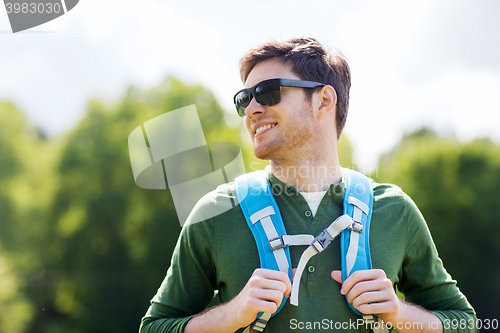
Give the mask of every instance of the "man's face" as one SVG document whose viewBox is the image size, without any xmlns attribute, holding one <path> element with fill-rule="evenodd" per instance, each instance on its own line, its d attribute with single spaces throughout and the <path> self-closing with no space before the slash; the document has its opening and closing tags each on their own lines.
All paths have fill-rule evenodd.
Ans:
<svg viewBox="0 0 500 333">
<path fill-rule="evenodd" d="M 315 123 L 311 105 L 306 100 L 304 89 L 291 87 L 281 87 L 281 102 L 272 106 L 262 106 L 253 98 L 246 109 L 244 121 L 252 142 L 254 155 L 258 158 L 284 162 L 293 162 L 294 159 L 299 158 L 312 147 L 314 141 Z M 246 89 L 264 80 L 274 78 L 301 79 L 292 72 L 291 64 L 284 64 L 279 60 L 269 59 L 257 64 L 250 73 L 245 84 Z"/>
</svg>

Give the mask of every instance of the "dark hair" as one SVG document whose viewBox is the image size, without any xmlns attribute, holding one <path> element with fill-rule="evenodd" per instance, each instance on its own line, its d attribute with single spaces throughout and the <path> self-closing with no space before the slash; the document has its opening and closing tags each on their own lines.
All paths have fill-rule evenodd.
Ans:
<svg viewBox="0 0 500 333">
<path fill-rule="evenodd" d="M 240 73 L 243 83 L 245 83 L 251 70 L 260 62 L 273 58 L 280 59 L 285 63 L 291 60 L 292 66 L 292 71 L 303 80 L 313 81 L 331 85 L 335 90 L 338 98 L 336 119 L 337 129 L 337 137 L 339 138 L 344 127 L 346 121 L 349 103 L 349 92 L 351 84 L 350 71 L 348 64 L 344 56 L 338 51 L 325 50 L 321 44 L 313 38 L 303 37 L 293 38 L 280 41 L 274 40 L 269 41 L 259 44 L 245 53 L 240 60 Z M 313 92 L 321 87 L 314 89 L 305 89 L 306 99 L 311 100 Z"/>
</svg>

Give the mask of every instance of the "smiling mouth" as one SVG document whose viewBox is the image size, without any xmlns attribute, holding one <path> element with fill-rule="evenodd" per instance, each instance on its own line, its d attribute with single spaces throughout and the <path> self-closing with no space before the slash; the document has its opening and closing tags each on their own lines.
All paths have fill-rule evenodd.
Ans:
<svg viewBox="0 0 500 333">
<path fill-rule="evenodd" d="M 265 130 L 270 129 L 276 126 L 276 124 L 267 124 L 269 125 L 265 125 L 258 128 L 257 129 L 255 132 L 256 135 Z"/>
</svg>

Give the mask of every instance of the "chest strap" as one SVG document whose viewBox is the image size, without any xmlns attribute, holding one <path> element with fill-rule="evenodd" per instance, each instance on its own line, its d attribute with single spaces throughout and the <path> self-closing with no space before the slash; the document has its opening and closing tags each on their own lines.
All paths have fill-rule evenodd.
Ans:
<svg viewBox="0 0 500 333">
<path fill-rule="evenodd" d="M 315 238 L 313 240 L 309 247 L 302 253 L 297 269 L 292 286 L 292 291 L 290 301 L 292 305 L 298 306 L 298 296 L 301 277 L 307 263 L 313 256 L 323 251 L 331 242 L 337 236 L 346 228 L 353 228 L 353 220 L 347 215 L 342 215 L 333 222 L 322 232 Z"/>
<path fill-rule="evenodd" d="M 261 267 L 283 271 L 292 278 L 291 262 L 288 246 L 295 245 L 309 245 L 301 256 L 292 286 L 292 292 L 290 300 L 291 305 L 298 305 L 298 295 L 301 277 L 309 259 L 324 250 L 334 238 L 341 234 L 342 277 L 344 281 L 354 270 L 371 269 L 371 264 L 369 248 L 369 228 L 371 216 L 371 208 L 373 204 L 373 193 L 370 182 L 367 177 L 351 170 L 343 169 L 343 174 L 346 184 L 343 207 L 345 213 L 338 218 L 327 228 L 316 237 L 309 235 L 287 235 L 284 226 L 278 207 L 266 178 L 264 170 L 241 176 L 235 179 L 236 193 L 242 210 L 256 241 L 261 263 Z M 269 319 L 278 312 L 285 305 L 286 297 L 278 309 L 274 314 L 260 312 L 253 323 L 245 329 L 243 333 L 263 332 Z M 372 323 L 381 321 L 374 315 L 363 315 L 349 304 L 352 310 L 363 317 L 366 322 Z M 388 332 L 386 330 L 373 328 L 374 333 Z"/>
</svg>

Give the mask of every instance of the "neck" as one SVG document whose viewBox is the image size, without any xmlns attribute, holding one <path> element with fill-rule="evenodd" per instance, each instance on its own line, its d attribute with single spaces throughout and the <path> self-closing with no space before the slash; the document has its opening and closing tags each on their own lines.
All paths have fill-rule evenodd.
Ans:
<svg viewBox="0 0 500 333">
<path fill-rule="evenodd" d="M 302 158 L 296 158 L 295 160 L 283 161 L 271 160 L 270 165 L 272 174 L 281 181 L 286 184 L 294 186 L 298 191 L 307 192 L 326 191 L 331 184 L 336 184 L 342 182 L 342 175 L 340 166 L 337 155 L 336 146 L 334 151 L 330 151 L 326 154 L 319 154 L 316 156 L 309 156 Z"/>
</svg>

